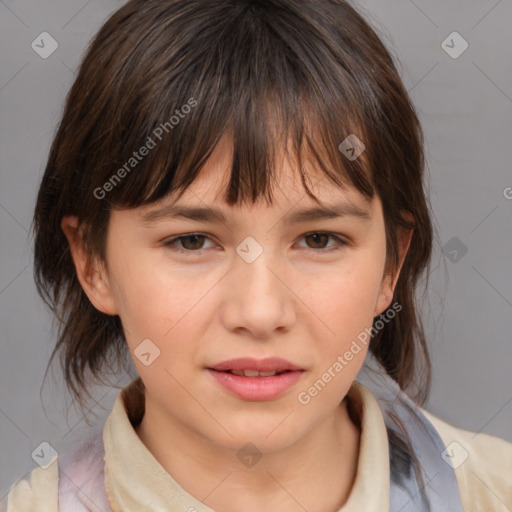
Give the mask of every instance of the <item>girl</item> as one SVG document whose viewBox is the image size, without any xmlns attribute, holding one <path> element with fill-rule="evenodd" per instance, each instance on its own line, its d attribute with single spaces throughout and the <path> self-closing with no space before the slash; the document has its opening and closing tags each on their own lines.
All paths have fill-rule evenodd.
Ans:
<svg viewBox="0 0 512 512">
<path fill-rule="evenodd" d="M 422 408 L 429 391 L 431 365 L 414 295 L 419 278 L 428 269 L 434 236 L 423 180 L 424 161 L 421 126 L 390 56 L 373 30 L 349 4 L 341 0 L 132 0 L 112 15 L 92 41 L 70 92 L 39 191 L 34 218 L 36 284 L 41 295 L 62 322 L 52 359 L 59 354 L 70 390 L 83 406 L 90 384 L 129 353 L 139 376 L 121 391 L 101 432 L 60 458 L 42 450 L 43 465 L 12 486 L 4 506 L 7 510 L 249 512 L 265 510 L 323 512 L 348 511 L 512 511 L 512 445 L 496 437 L 468 432 L 445 423 Z"/>
</svg>

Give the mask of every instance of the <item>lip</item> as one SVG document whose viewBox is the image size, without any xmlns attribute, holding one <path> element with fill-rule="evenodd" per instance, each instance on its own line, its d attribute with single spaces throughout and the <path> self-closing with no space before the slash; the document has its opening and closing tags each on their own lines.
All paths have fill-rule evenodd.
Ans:
<svg viewBox="0 0 512 512">
<path fill-rule="evenodd" d="M 207 370 L 216 382 L 233 395 L 244 400 L 253 401 L 260 401 L 271 400 L 277 398 L 296 384 L 300 379 L 305 370 L 291 370 L 274 376 L 264 377 L 260 376 L 252 377 L 239 376 L 228 372 L 215 370 L 211 368 L 207 368 Z M 262 371 L 271 371 L 269 370 L 259 370 Z M 242 369 L 250 369 L 246 367 Z"/>
<path fill-rule="evenodd" d="M 262 359 L 258 359 L 250 357 L 244 357 L 225 361 L 206 368 L 218 384 L 233 395 L 244 400 L 255 401 L 273 400 L 296 384 L 305 370 L 296 364 L 279 357 L 269 357 Z M 261 377 L 263 376 L 251 377 L 240 376 L 227 372 L 230 370 L 256 370 L 260 372 L 266 372 L 270 371 L 285 372 L 273 376 Z"/>
<path fill-rule="evenodd" d="M 219 372 L 230 370 L 256 370 L 262 372 L 275 370 L 278 372 L 287 370 L 292 371 L 302 371 L 304 369 L 284 359 L 277 357 L 269 357 L 261 360 L 249 357 L 244 357 L 225 361 L 210 367 L 207 369 L 215 370 Z"/>
</svg>

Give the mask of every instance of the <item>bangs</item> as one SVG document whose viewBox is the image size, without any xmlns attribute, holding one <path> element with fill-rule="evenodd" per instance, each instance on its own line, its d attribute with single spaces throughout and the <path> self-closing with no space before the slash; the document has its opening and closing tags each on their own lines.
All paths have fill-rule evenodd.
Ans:
<svg viewBox="0 0 512 512">
<path fill-rule="evenodd" d="M 186 6 L 173 5 L 166 21 L 156 25 L 150 9 L 137 13 L 138 31 L 145 35 L 126 59 L 109 59 L 109 65 L 118 62 L 117 79 L 123 86 L 123 95 L 114 89 L 105 103 L 105 117 L 113 120 L 112 127 L 102 140 L 102 146 L 110 149 L 111 159 L 93 165 L 95 176 L 87 185 L 105 191 L 101 200 L 118 209 L 133 208 L 155 202 L 172 193 L 182 194 L 195 179 L 222 137 L 226 134 L 232 143 L 232 157 L 229 183 L 225 196 L 227 204 L 254 201 L 261 196 L 272 202 L 271 185 L 277 178 L 276 162 L 282 151 L 293 161 L 309 196 L 316 199 L 307 186 L 304 161 L 320 171 L 332 182 L 341 187 L 351 184 L 368 199 L 374 195 L 368 154 L 371 148 L 369 134 L 365 126 L 365 100 L 361 88 L 348 69 L 340 65 L 341 55 L 347 48 L 328 46 L 311 21 L 287 8 L 287 17 L 281 17 L 252 5 L 244 7 L 240 2 L 227 12 L 212 12 L 208 19 L 198 21 Z M 365 142 L 366 150 L 358 159 L 348 159 L 337 147 L 352 133 Z M 181 16 L 196 20 L 184 27 Z M 200 8 L 196 16 L 204 16 L 205 9 Z M 225 21 L 220 30 L 217 17 Z"/>
</svg>

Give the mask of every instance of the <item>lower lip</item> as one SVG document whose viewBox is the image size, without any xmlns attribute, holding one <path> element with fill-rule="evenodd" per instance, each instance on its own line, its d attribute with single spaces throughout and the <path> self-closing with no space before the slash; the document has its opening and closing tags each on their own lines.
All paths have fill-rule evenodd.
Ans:
<svg viewBox="0 0 512 512">
<path fill-rule="evenodd" d="M 234 395 L 244 400 L 257 401 L 271 400 L 279 396 L 296 384 L 304 371 L 290 371 L 278 375 L 267 377 L 246 377 L 224 372 L 208 369 L 209 373 L 215 378 L 217 382 Z"/>
</svg>

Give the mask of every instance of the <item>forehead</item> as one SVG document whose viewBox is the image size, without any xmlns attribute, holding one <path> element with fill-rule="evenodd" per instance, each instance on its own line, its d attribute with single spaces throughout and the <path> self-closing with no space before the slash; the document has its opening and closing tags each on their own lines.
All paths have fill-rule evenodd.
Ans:
<svg viewBox="0 0 512 512">
<path fill-rule="evenodd" d="M 224 195 L 229 183 L 233 147 L 232 140 L 225 135 L 221 139 L 195 180 L 184 193 L 182 197 L 183 201 L 194 200 L 202 200 L 211 204 L 224 205 Z M 308 195 L 301 177 L 298 163 L 288 147 L 286 152 L 283 148 L 276 156 L 273 174 L 270 183 L 273 206 L 291 207 L 299 202 L 317 204 L 314 200 Z M 373 201 L 367 198 L 362 194 L 346 179 L 343 189 L 330 180 L 319 168 L 314 159 L 304 158 L 302 164 L 307 185 L 311 192 L 317 197 L 320 202 L 332 203 L 342 199 L 348 202 L 368 208 L 372 207 Z"/>
<path fill-rule="evenodd" d="M 179 218 L 228 224 L 235 224 L 237 215 L 244 213 L 251 215 L 266 215 L 269 210 L 274 210 L 286 224 L 294 224 L 302 222 L 331 218 L 342 217 L 362 222 L 369 222 L 373 220 L 378 198 L 368 199 L 346 180 L 343 188 L 333 182 L 310 161 L 302 161 L 307 186 L 317 201 L 309 196 L 302 181 L 299 170 L 294 161 L 282 151 L 280 155 L 276 155 L 275 166 L 275 174 L 270 182 L 271 201 L 266 203 L 260 198 L 252 204 L 230 205 L 225 202 L 225 193 L 229 183 L 232 153 L 232 146 L 229 139 L 223 138 L 203 167 L 197 177 L 180 197 L 174 192 L 156 203 L 138 209 L 139 220 L 147 226 L 164 219 Z M 258 210 L 262 206 L 264 210 Z"/>
</svg>

